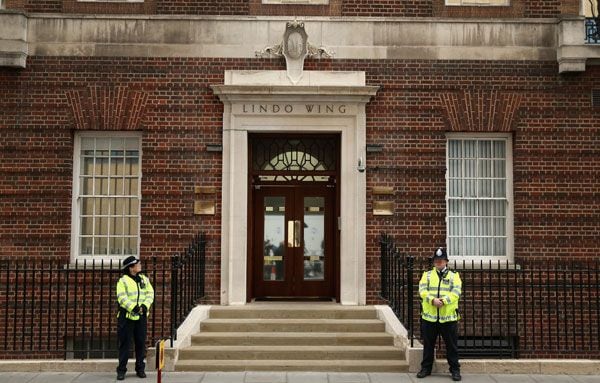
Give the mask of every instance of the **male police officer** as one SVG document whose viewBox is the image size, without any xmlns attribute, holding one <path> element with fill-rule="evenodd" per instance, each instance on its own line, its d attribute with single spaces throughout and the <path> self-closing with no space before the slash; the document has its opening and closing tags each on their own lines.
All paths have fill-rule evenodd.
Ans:
<svg viewBox="0 0 600 383">
<path fill-rule="evenodd" d="M 119 308 L 117 329 L 119 348 L 119 364 L 117 368 L 117 380 L 124 380 L 127 369 L 127 364 L 132 336 L 134 339 L 136 361 L 135 365 L 136 375 L 140 378 L 146 378 L 144 358 L 147 327 L 147 318 L 148 312 L 154 300 L 154 290 L 148 278 L 140 273 L 141 269 L 140 260 L 133 256 L 129 256 L 122 261 L 123 274 L 117 283 L 116 289 Z"/>
<path fill-rule="evenodd" d="M 418 378 L 423 378 L 431 374 L 434 361 L 434 349 L 439 333 L 443 337 L 446 347 L 446 353 L 453 382 L 461 380 L 457 343 L 457 322 L 460 318 L 458 312 L 458 303 L 461 293 L 462 283 L 458 273 L 447 268 L 448 258 L 445 248 L 438 248 L 432 257 L 434 265 L 433 269 L 424 272 L 419 283 L 419 292 L 422 299 L 422 334 L 424 345 L 423 356 L 420 373 L 416 374 Z"/>
</svg>

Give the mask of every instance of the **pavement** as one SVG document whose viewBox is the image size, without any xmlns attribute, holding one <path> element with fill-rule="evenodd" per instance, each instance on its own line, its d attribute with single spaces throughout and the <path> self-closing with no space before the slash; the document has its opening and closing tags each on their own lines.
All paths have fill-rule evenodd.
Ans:
<svg viewBox="0 0 600 383">
<path fill-rule="evenodd" d="M 298 372 L 205 372 L 163 372 L 161 382 L 166 383 L 418 383 L 452 383 L 449 374 L 435 374 L 423 379 L 417 379 L 414 373 L 342 373 Z M 116 382 L 116 373 L 98 372 L 2 372 L 0 376 L 0 383 L 101 383 Z M 463 382 L 472 383 L 600 383 L 600 375 L 534 375 L 512 374 L 463 374 Z M 146 379 L 137 378 L 134 372 L 129 372 L 124 382 L 141 383 L 152 383 L 157 382 L 157 372 L 148 372 Z"/>
</svg>

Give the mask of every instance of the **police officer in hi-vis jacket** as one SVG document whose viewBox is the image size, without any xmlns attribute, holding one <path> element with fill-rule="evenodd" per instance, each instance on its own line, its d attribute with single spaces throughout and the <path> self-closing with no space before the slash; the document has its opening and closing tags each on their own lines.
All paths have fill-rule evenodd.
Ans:
<svg viewBox="0 0 600 383">
<path fill-rule="evenodd" d="M 124 380 L 127 369 L 127 365 L 132 337 L 134 340 L 136 361 L 135 365 L 136 375 L 140 378 L 146 378 L 144 360 L 148 312 L 154 300 L 154 290 L 147 276 L 141 274 L 141 264 L 139 259 L 133 256 L 129 256 L 123 260 L 122 265 L 123 273 L 116 285 L 117 300 L 119 305 L 118 321 L 117 328 L 119 352 L 119 364 L 117 368 L 117 380 Z"/>
<path fill-rule="evenodd" d="M 419 283 L 419 291 L 422 302 L 422 325 L 421 330 L 424 346 L 420 372 L 416 374 L 418 378 L 423 378 L 431 374 L 434 361 L 434 349 L 437 338 L 441 334 L 445 342 L 447 358 L 450 367 L 450 371 L 453 381 L 461 381 L 458 347 L 457 323 L 460 318 L 458 311 L 458 303 L 461 295 L 462 283 L 458 273 L 448 269 L 448 257 L 445 249 L 439 247 L 432 256 L 434 267 L 430 270 L 424 272 Z"/>
</svg>

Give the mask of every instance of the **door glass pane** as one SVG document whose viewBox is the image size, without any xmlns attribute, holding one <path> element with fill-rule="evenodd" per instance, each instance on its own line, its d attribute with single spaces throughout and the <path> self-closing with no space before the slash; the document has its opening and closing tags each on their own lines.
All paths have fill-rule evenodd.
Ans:
<svg viewBox="0 0 600 383">
<path fill-rule="evenodd" d="M 285 233 L 285 197 L 268 196 L 264 198 L 264 228 L 263 251 L 263 279 L 266 281 L 280 281 L 284 280 Z"/>
<path fill-rule="evenodd" d="M 325 234 L 324 197 L 304 197 L 304 229 L 303 233 L 304 275 L 304 280 L 324 280 L 325 254 Z"/>
</svg>

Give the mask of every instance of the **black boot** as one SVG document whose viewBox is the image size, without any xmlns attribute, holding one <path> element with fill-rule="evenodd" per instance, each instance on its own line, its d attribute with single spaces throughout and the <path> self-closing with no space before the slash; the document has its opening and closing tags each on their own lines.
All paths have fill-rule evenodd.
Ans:
<svg viewBox="0 0 600 383">
<path fill-rule="evenodd" d="M 146 375 L 144 371 L 137 371 L 136 374 L 139 378 L 146 378 Z"/>
<path fill-rule="evenodd" d="M 125 376 L 126 372 L 124 371 L 117 371 L 117 380 L 124 380 L 125 378 Z"/>
<path fill-rule="evenodd" d="M 455 371 L 451 371 L 452 380 L 455 381 L 461 381 L 461 375 L 459 370 L 453 370 Z"/>
<path fill-rule="evenodd" d="M 417 373 L 417 378 L 424 378 L 430 375 L 431 375 L 431 370 L 428 370 L 424 368 L 422 368 L 420 372 Z"/>
</svg>

